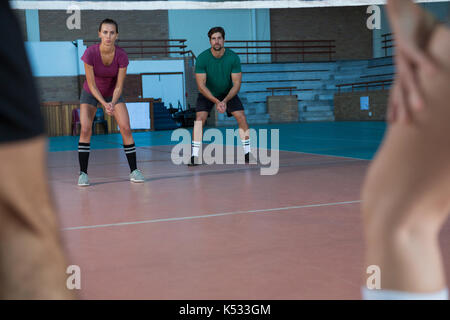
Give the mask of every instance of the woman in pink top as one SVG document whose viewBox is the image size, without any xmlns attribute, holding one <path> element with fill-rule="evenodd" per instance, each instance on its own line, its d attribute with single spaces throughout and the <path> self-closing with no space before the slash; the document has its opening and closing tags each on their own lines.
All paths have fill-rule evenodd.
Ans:
<svg viewBox="0 0 450 320">
<path fill-rule="evenodd" d="M 136 160 L 136 151 L 133 137 L 131 132 L 129 116 L 122 94 L 123 86 L 127 68 L 129 61 L 126 52 L 115 44 L 118 34 L 118 27 L 116 21 L 109 19 L 105 19 L 100 23 L 98 35 L 101 40 L 100 44 L 93 45 L 87 48 L 81 59 L 84 61 L 86 80 L 84 83 L 80 99 L 80 115 L 81 129 L 78 149 L 79 153 L 80 173 L 78 183 L 79 186 L 89 186 L 89 180 L 87 174 L 88 161 L 90 152 L 90 141 L 92 133 L 92 125 L 98 103 L 104 106 L 107 114 L 114 116 L 118 124 L 123 141 L 123 145 L 130 167 L 130 181 L 135 182 L 143 182 L 144 178 L 141 172 L 137 169 Z"/>
</svg>

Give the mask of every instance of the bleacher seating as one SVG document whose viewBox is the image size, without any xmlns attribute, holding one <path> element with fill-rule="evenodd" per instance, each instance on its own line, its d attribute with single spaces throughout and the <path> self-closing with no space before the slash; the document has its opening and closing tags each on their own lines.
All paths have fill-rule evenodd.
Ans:
<svg viewBox="0 0 450 320">
<path fill-rule="evenodd" d="M 267 115 L 266 98 L 272 94 L 272 90 L 266 88 L 287 87 L 297 87 L 292 93 L 298 96 L 299 110 L 299 121 L 334 121 L 334 94 L 338 92 L 336 85 L 341 84 L 388 80 L 392 79 L 395 73 L 392 57 L 375 59 L 330 62 L 298 63 L 247 64 L 242 65 L 243 78 L 239 95 L 243 103 L 249 124 L 267 123 L 271 121 Z M 236 121 L 232 118 L 228 118 L 222 114 L 218 114 L 218 125 L 234 125 Z M 289 90 L 284 92 L 276 90 L 276 94 L 289 94 Z M 370 90 L 382 88 L 380 87 L 370 87 Z M 359 88 L 355 90 L 365 90 L 365 88 Z"/>
</svg>

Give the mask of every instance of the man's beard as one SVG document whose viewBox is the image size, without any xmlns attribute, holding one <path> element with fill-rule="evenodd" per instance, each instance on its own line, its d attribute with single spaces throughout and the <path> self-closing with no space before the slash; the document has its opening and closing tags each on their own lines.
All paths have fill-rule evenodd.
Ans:
<svg viewBox="0 0 450 320">
<path fill-rule="evenodd" d="M 219 45 L 218 44 L 218 48 L 217 49 L 217 45 L 215 46 L 213 46 L 213 50 L 217 51 L 221 51 L 221 50 L 223 47 Z"/>
</svg>

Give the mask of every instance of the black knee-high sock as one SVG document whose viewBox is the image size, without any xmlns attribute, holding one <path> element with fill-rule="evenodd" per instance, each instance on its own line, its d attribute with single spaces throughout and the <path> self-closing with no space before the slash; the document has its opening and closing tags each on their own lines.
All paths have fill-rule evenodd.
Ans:
<svg viewBox="0 0 450 320">
<path fill-rule="evenodd" d="M 80 171 L 83 172 L 87 174 L 88 163 L 90 151 L 90 143 L 85 143 L 79 142 L 78 147 L 79 161 L 80 167 Z"/>
<path fill-rule="evenodd" d="M 134 142 L 133 144 L 127 145 L 123 145 L 126 156 L 130 167 L 130 172 L 132 172 L 137 169 L 136 158 L 136 150 Z"/>
</svg>

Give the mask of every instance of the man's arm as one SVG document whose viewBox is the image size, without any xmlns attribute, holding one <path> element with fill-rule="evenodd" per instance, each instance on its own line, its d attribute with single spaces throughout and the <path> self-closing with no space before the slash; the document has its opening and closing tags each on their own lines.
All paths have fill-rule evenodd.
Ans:
<svg viewBox="0 0 450 320">
<path fill-rule="evenodd" d="M 9 45 L 0 47 L 0 83 L 0 156 L 1 162 L 0 177 L 0 299 L 61 299 L 72 298 L 74 294 L 66 288 L 67 277 L 65 273 L 67 266 L 62 247 L 56 213 L 49 188 L 46 159 L 47 147 L 42 117 L 40 113 L 39 102 L 37 94 L 19 26 L 7 1 L 0 2 L 0 28 L 1 38 Z"/>
<path fill-rule="evenodd" d="M 207 77 L 206 73 L 196 73 L 196 80 L 199 92 L 209 100 L 213 102 L 216 106 L 218 112 L 223 113 L 225 112 L 226 108 L 222 102 L 215 97 L 214 97 L 210 91 L 206 86 L 206 81 Z"/>
<path fill-rule="evenodd" d="M 74 298 L 73 294 L 66 286 L 67 276 L 65 272 L 67 265 L 63 252 L 55 210 L 50 194 L 46 164 L 46 139 L 42 135 L 34 138 L 0 144 L 0 157 L 2 161 L 0 168 L 0 229 L 0 299 L 65 299 Z"/>
<path fill-rule="evenodd" d="M 242 73 L 240 72 L 238 73 L 232 73 L 231 76 L 233 85 L 226 97 L 224 98 L 222 102 L 226 103 L 225 104 L 229 101 L 235 96 L 237 95 L 240 89 L 241 84 L 242 80 Z"/>
<path fill-rule="evenodd" d="M 207 77 L 206 73 L 196 73 L 196 80 L 199 92 L 209 100 L 216 104 L 217 104 L 220 102 L 217 98 L 213 96 L 209 89 L 206 87 L 206 83 Z"/>
</svg>

